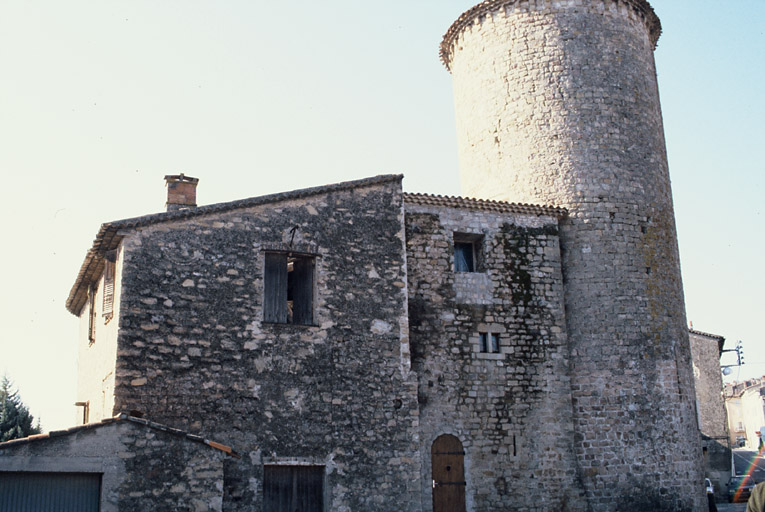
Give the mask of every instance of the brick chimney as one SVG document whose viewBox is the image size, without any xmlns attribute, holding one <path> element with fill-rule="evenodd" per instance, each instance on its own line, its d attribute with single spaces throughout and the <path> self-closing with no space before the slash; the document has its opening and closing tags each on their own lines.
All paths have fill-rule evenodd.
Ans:
<svg viewBox="0 0 765 512">
<path fill-rule="evenodd" d="M 178 175 L 168 175 L 164 177 L 168 192 L 166 205 L 167 211 L 173 211 L 183 209 L 194 208 L 197 206 L 196 201 L 196 189 L 199 179 L 186 176 L 183 173 Z"/>
</svg>

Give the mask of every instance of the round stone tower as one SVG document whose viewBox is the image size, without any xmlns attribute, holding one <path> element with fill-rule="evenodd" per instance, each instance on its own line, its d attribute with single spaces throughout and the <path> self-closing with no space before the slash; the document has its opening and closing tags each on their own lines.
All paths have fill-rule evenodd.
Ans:
<svg viewBox="0 0 765 512">
<path fill-rule="evenodd" d="M 444 63 L 453 75 L 463 196 L 563 206 L 570 212 L 560 227 L 575 429 L 575 443 L 580 481 L 593 511 L 705 511 L 702 463 L 675 226 L 653 52 L 661 30 L 660 21 L 646 0 L 486 0 L 463 14 L 446 33 L 440 53 Z"/>
</svg>

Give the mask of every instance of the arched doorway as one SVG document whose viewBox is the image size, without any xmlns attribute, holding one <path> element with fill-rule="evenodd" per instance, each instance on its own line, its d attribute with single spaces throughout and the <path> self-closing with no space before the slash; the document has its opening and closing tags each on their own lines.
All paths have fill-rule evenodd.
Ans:
<svg viewBox="0 0 765 512">
<path fill-rule="evenodd" d="M 466 512 L 465 490 L 466 486 L 464 471 L 464 452 L 462 444 L 455 436 L 445 434 L 440 436 L 434 441 L 431 451 L 432 458 L 433 512 Z"/>
</svg>

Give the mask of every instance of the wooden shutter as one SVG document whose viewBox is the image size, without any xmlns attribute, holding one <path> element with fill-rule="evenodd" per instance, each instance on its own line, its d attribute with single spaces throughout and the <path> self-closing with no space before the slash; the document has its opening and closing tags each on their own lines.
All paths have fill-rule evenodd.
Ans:
<svg viewBox="0 0 765 512">
<path fill-rule="evenodd" d="M 103 295 L 103 316 L 111 318 L 113 314 L 114 295 L 116 260 L 116 250 L 106 252 L 105 257 L 104 286 Z"/>
<path fill-rule="evenodd" d="M 280 253 L 265 253 L 264 282 L 263 318 L 265 322 L 287 323 L 287 258 L 286 254 Z"/>
<path fill-rule="evenodd" d="M 292 274 L 291 272 L 293 309 L 293 324 L 309 325 L 313 323 L 313 280 L 314 258 L 304 257 L 295 259 Z"/>
<path fill-rule="evenodd" d="M 324 466 L 289 466 L 267 465 L 264 469 L 264 512 L 320 512 L 324 511 L 323 502 Z"/>
<path fill-rule="evenodd" d="M 96 290 L 91 286 L 88 291 L 89 319 L 88 338 L 91 344 L 95 342 L 96 332 L 96 305 L 95 300 L 96 294 Z"/>
</svg>

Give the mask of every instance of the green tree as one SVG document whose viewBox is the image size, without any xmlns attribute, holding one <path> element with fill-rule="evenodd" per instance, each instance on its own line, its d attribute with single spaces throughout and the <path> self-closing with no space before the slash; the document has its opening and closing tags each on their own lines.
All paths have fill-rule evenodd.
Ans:
<svg viewBox="0 0 765 512">
<path fill-rule="evenodd" d="M 39 422 L 33 427 L 34 419 L 27 408 L 23 403 L 17 390 L 14 390 L 11 381 L 5 375 L 0 382 L 0 443 L 14 439 L 26 437 L 30 435 L 42 433 Z"/>
</svg>

